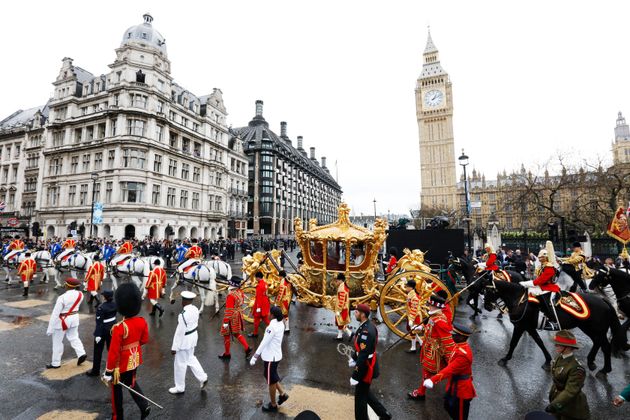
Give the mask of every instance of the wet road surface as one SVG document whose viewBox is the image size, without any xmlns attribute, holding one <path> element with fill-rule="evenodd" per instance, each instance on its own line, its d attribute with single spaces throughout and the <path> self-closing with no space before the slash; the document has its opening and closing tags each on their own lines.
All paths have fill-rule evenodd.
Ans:
<svg viewBox="0 0 630 420">
<path fill-rule="evenodd" d="M 170 349 L 181 302 L 172 305 L 163 300 L 166 311 L 162 318 L 148 316 L 150 304 L 145 300 L 141 314 L 149 321 L 150 342 L 143 349 L 144 363 L 138 372 L 138 381 L 146 395 L 164 406 L 164 410 L 153 408 L 151 418 L 176 419 L 221 418 L 240 419 L 291 418 L 304 408 L 319 412 L 324 418 L 353 419 L 352 390 L 349 384 L 350 371 L 345 357 L 338 353 L 332 312 L 298 303 L 291 306 L 291 333 L 285 337 L 283 345 L 284 357 L 278 370 L 291 397 L 276 415 L 261 412 L 260 404 L 269 401 L 260 360 L 255 367 L 250 367 L 239 344 L 233 343 L 231 363 L 226 363 L 216 358 L 223 350 L 223 341 L 219 334 L 221 315 L 210 320 L 211 309 L 207 307 L 201 318 L 196 354 L 209 376 L 209 384 L 203 392 L 190 371 L 187 375 L 186 393 L 178 396 L 169 395 L 168 388 L 173 386 L 173 359 Z M 56 410 L 78 410 L 82 413 L 94 413 L 95 418 L 109 418 L 111 413 L 109 391 L 99 380 L 82 374 L 89 366 L 69 371 L 70 378 L 62 380 L 47 379 L 43 374 L 51 356 L 51 338 L 46 336 L 47 318 L 60 291 L 53 290 L 53 284 L 40 284 L 36 279 L 28 299 L 21 298 L 22 286 L 0 284 L 0 408 L 0 419 L 33 419 Z M 478 396 L 471 405 L 470 419 L 521 419 L 528 411 L 545 408 L 551 380 L 550 374 L 541 369 L 544 357 L 529 336 L 524 336 L 507 368 L 499 367 L 496 362 L 506 354 L 512 327 L 508 320 L 499 321 L 494 311 L 476 322 L 477 332 L 470 339 L 475 358 L 473 374 Z M 425 403 L 406 400 L 406 392 L 419 385 L 420 371 L 418 356 L 405 353 L 408 343 L 402 343 L 380 357 L 381 375 L 371 386 L 395 419 L 447 419 L 442 407 L 443 382 L 430 392 Z M 615 419 L 630 418 L 630 407 L 614 408 L 610 402 L 630 380 L 630 361 L 626 359 L 613 359 L 613 372 L 605 379 L 598 379 L 589 371 L 585 388 L 593 419 Z M 85 300 L 81 307 L 80 337 L 91 361 L 93 344 L 94 311 Z M 379 328 L 379 349 L 382 353 L 396 338 L 383 323 Z M 129 394 L 124 393 L 127 418 L 139 418 L 138 411 Z M 578 339 L 587 346 L 575 352 L 584 365 L 590 342 L 579 332 Z M 461 305 L 455 318 L 470 326 L 469 310 Z M 66 341 L 63 361 L 75 365 L 74 352 Z M 540 332 L 549 350 L 553 350 L 548 332 Z M 247 339 L 252 346 L 261 341 L 262 333 L 258 339 Z M 597 358 L 598 368 L 604 364 L 601 353 Z M 111 282 L 105 281 L 105 288 L 111 287 Z"/>
</svg>

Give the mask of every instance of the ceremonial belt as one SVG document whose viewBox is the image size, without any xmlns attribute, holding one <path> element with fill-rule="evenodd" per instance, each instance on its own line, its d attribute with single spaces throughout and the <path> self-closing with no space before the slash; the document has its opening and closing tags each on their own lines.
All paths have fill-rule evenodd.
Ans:
<svg viewBox="0 0 630 420">
<path fill-rule="evenodd" d="M 449 390 L 447 390 L 447 393 L 452 395 L 453 397 L 457 398 L 457 383 L 461 380 L 465 380 L 471 378 L 471 375 L 467 374 L 463 375 L 453 375 L 451 378 L 451 386 Z"/>
<path fill-rule="evenodd" d="M 138 347 L 139 345 L 139 341 L 137 341 L 130 344 L 123 346 L 122 349 L 123 351 L 128 350 L 130 350 Z"/>
<path fill-rule="evenodd" d="M 186 330 L 185 335 L 188 335 L 193 333 L 197 331 L 198 327 L 197 327 L 189 331 L 187 331 Z"/>
<path fill-rule="evenodd" d="M 112 322 L 116 320 L 116 316 L 103 320 L 103 324 L 104 323 Z"/>
<path fill-rule="evenodd" d="M 78 311 L 71 311 L 73 312 L 62 313 L 61 312 L 60 317 L 63 316 L 69 316 L 74 315 L 78 313 Z"/>
<path fill-rule="evenodd" d="M 79 312 L 74 310 L 79 305 L 83 298 L 83 294 L 79 293 L 77 298 L 67 313 L 60 313 L 59 317 L 61 321 L 62 330 L 65 331 L 69 328 L 68 327 L 65 321 L 67 317 L 78 313 Z"/>
</svg>

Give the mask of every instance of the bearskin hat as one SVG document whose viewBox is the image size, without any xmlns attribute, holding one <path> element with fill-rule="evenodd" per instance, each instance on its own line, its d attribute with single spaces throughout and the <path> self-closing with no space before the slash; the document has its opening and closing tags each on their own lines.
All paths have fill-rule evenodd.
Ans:
<svg viewBox="0 0 630 420">
<path fill-rule="evenodd" d="M 122 315 L 128 318 L 135 316 L 140 312 L 142 299 L 141 293 L 138 287 L 132 283 L 124 283 L 117 288 L 115 294 L 115 300 L 118 312 Z"/>
</svg>

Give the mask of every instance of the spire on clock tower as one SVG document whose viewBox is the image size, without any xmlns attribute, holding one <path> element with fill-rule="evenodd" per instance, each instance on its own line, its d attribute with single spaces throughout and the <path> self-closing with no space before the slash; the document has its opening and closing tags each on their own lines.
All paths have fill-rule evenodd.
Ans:
<svg viewBox="0 0 630 420">
<path fill-rule="evenodd" d="M 432 39 L 431 34 L 429 28 L 428 33 L 426 46 L 423 55 L 423 68 L 420 77 L 420 79 L 443 75 L 447 74 L 441 66 L 439 59 L 439 52 Z"/>
</svg>

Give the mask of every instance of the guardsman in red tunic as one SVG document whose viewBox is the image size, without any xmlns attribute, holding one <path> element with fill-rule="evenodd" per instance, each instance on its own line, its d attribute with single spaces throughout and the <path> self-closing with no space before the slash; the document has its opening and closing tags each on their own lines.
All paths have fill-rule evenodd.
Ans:
<svg viewBox="0 0 630 420">
<path fill-rule="evenodd" d="M 162 268 L 160 259 L 154 259 L 154 269 L 149 274 L 143 295 L 148 297 L 152 305 L 152 310 L 150 314 L 152 317 L 156 314 L 156 308 L 159 312 L 159 317 L 163 316 L 164 310 L 159 303 L 159 299 L 163 297 L 165 293 L 165 289 L 167 278 L 166 271 Z"/>
<path fill-rule="evenodd" d="M 269 317 L 270 305 L 270 301 L 267 292 L 267 285 L 262 272 L 258 271 L 255 275 L 257 282 L 254 306 L 252 308 L 254 320 L 254 332 L 248 335 L 248 337 L 258 337 L 258 331 L 261 320 L 264 320 L 265 324 L 269 325 L 270 321 Z"/>
<path fill-rule="evenodd" d="M 454 343 L 451 335 L 452 327 L 441 310 L 445 307 L 445 300 L 434 293 L 428 301 L 430 318 L 425 329 L 425 334 L 424 343 L 421 351 L 422 375 L 422 381 L 418 388 L 408 393 L 408 398 L 416 400 L 425 400 L 426 388 L 423 383 L 425 379 L 427 379 L 434 375 L 442 369 L 450 358 L 454 348 Z"/>
<path fill-rule="evenodd" d="M 347 326 L 351 322 L 350 315 L 350 290 L 346 282 L 345 274 L 339 273 L 336 278 L 337 290 L 337 297 L 335 303 L 335 322 L 338 329 L 338 333 L 335 339 L 339 341 L 343 340 L 343 335 L 344 331 L 349 337 L 351 334 Z"/>
<path fill-rule="evenodd" d="M 65 257 L 74 252 L 76 247 L 76 242 L 72 235 L 69 234 L 66 240 L 61 244 L 62 252 L 55 258 L 56 260 L 57 261 L 62 261 L 66 258 Z"/>
<path fill-rule="evenodd" d="M 496 262 L 497 262 L 497 256 L 495 251 L 492 245 L 486 242 L 485 246 L 486 256 L 485 254 L 486 260 L 486 264 L 485 269 L 489 271 L 495 271 L 499 270 L 499 267 Z"/>
<path fill-rule="evenodd" d="M 33 278 L 36 271 L 36 264 L 35 260 L 31 256 L 30 251 L 25 251 L 25 258 L 18 267 L 18 275 L 20 275 L 24 290 L 23 294 L 24 298 L 28 296 L 29 289 L 29 285 Z"/>
<path fill-rule="evenodd" d="M 390 248 L 388 253 L 390 257 L 387 266 L 385 270 L 386 275 L 390 274 L 395 267 L 397 263 L 397 249 L 395 248 Z"/>
<path fill-rule="evenodd" d="M 416 280 L 410 279 L 406 282 L 405 289 L 407 293 L 406 305 L 407 313 L 407 328 L 411 333 L 411 347 L 406 353 L 416 353 L 416 341 L 422 346 L 422 342 L 418 335 L 421 329 L 422 322 L 420 313 L 421 301 L 416 289 Z"/>
<path fill-rule="evenodd" d="M 557 271 L 555 267 L 555 255 L 553 249 L 553 244 L 548 240 L 545 248 L 541 249 L 538 256 L 540 267 L 536 269 L 536 279 L 519 283 L 524 287 L 527 287 L 530 295 L 537 296 L 551 291 L 550 300 L 553 304 L 555 294 L 560 293 L 561 289 L 556 282 Z M 546 329 L 557 330 L 559 327 L 555 307 L 552 303 L 548 313 L 552 314 L 551 322 L 555 321 L 557 325 L 551 325 L 547 324 L 542 328 Z"/>
<path fill-rule="evenodd" d="M 181 273 L 185 272 L 185 268 L 186 269 L 194 264 L 199 264 L 203 258 L 203 251 L 199 245 L 198 246 L 197 239 L 191 239 L 192 246 L 188 250 L 184 256 L 187 260 L 178 266 L 177 270 Z"/>
<path fill-rule="evenodd" d="M 10 244 L 8 248 L 11 251 L 5 256 L 4 260 L 6 261 L 10 261 L 13 256 L 23 251 L 25 247 L 25 243 L 21 240 L 19 235 L 16 235 L 14 239 Z"/>
<path fill-rule="evenodd" d="M 220 332 L 223 337 L 225 349 L 224 353 L 218 356 L 220 359 L 229 361 L 231 359 L 230 346 L 230 336 L 235 337 L 244 348 L 246 359 L 250 355 L 252 351 L 242 333 L 244 329 L 244 324 L 241 311 L 241 307 L 244 301 L 245 297 L 240 288 L 241 279 L 237 276 L 233 276 L 229 281 L 229 292 L 226 299 L 224 318 Z"/>
<path fill-rule="evenodd" d="M 354 368 L 353 373 L 350 379 L 350 384 L 355 387 L 355 402 L 354 407 L 356 420 L 369 420 L 367 405 L 371 407 L 380 419 L 387 420 L 392 419 L 391 415 L 381 403 L 370 389 L 373 379 L 379 378 L 379 369 L 377 353 L 378 332 L 375 326 L 369 320 L 370 312 L 370 307 L 365 304 L 359 304 L 354 312 L 355 318 L 360 324 L 354 337 L 354 350 L 348 362 L 349 368 Z"/>
<path fill-rule="evenodd" d="M 472 330 L 460 325 L 453 325 L 453 340 L 455 343 L 455 347 L 446 367 L 430 378 L 425 380 L 424 384 L 426 388 L 432 389 L 435 384 L 445 379 L 447 380 L 446 391 L 444 402 L 444 407 L 452 420 L 467 420 L 471 400 L 477 396 L 473 385 L 472 370 L 473 356 L 472 351 L 467 342 L 468 337 L 472 334 Z"/>
<path fill-rule="evenodd" d="M 85 277 L 85 281 L 87 284 L 87 290 L 90 294 L 90 297 L 88 303 L 90 306 L 95 299 L 97 303 L 97 308 L 100 304 L 100 300 L 98 296 L 101 285 L 104 278 L 105 270 L 103 265 L 100 261 L 100 257 L 96 253 L 93 258 L 93 262 L 88 269 Z"/>
<path fill-rule="evenodd" d="M 114 294 L 118 312 L 123 316 L 123 320 L 114 325 L 111 330 L 111 339 L 103 381 L 111 385 L 112 409 L 113 413 L 112 418 L 116 420 L 123 419 L 123 387 L 117 384 L 123 383 L 143 395 L 143 393 L 136 379 L 136 370 L 142 363 L 142 350 L 141 346 L 147 343 L 149 339 L 148 327 L 144 318 L 137 316 L 141 307 L 141 292 L 134 283 L 124 283 L 119 286 Z M 147 401 L 139 396 L 130 392 L 141 413 L 141 419 L 146 418 L 151 411 Z"/>
<path fill-rule="evenodd" d="M 116 254 L 123 255 L 127 254 L 131 254 L 133 250 L 133 245 L 130 241 L 126 241 L 117 249 Z"/>
<path fill-rule="evenodd" d="M 279 272 L 281 279 L 280 285 L 279 284 L 275 301 L 275 305 L 281 308 L 283 316 L 283 320 L 285 329 L 285 334 L 289 333 L 290 330 L 289 325 L 289 313 L 290 305 L 292 298 L 293 287 L 287 278 L 287 273 L 283 270 Z"/>
</svg>

